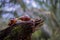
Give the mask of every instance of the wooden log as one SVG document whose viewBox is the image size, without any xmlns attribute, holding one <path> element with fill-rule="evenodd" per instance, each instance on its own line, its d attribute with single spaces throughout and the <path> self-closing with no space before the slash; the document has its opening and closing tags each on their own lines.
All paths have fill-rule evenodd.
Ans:
<svg viewBox="0 0 60 40">
<path fill-rule="evenodd" d="M 0 31 L 0 40 L 31 40 L 32 33 L 34 32 L 33 29 L 34 31 L 38 24 L 40 24 L 44 22 L 40 20 L 38 20 L 36 21 L 24 21 L 16 22 L 16 24 L 10 26 L 4 30 Z"/>
</svg>

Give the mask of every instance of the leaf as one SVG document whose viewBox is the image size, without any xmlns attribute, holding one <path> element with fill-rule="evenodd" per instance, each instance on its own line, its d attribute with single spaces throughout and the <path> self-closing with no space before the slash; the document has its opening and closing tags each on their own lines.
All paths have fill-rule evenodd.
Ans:
<svg viewBox="0 0 60 40">
<path fill-rule="evenodd" d="M 20 4 L 23 10 L 25 11 L 26 7 L 25 2 L 24 4 L 23 0 L 17 0 Z"/>
</svg>

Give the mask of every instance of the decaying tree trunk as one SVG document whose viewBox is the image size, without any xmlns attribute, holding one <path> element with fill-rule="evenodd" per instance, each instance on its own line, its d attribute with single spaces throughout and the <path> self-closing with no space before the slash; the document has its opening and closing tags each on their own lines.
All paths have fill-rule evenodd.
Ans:
<svg viewBox="0 0 60 40">
<path fill-rule="evenodd" d="M 20 22 L 16 22 L 16 24 L 15 24 L 11 26 L 10 26 L 4 30 L 3 29 L 0 33 L 0 40 L 31 40 L 31 38 L 32 34 L 37 26 L 38 25 L 40 24 L 40 27 L 42 25 L 44 21 L 41 19 L 37 20 L 39 19 L 35 20 L 34 22 L 32 21 L 26 21 Z"/>
</svg>

